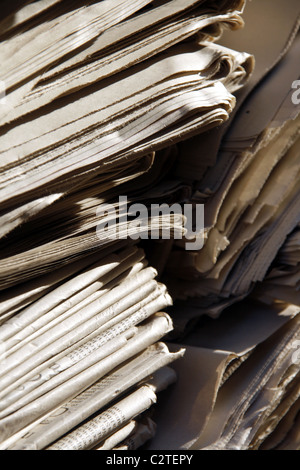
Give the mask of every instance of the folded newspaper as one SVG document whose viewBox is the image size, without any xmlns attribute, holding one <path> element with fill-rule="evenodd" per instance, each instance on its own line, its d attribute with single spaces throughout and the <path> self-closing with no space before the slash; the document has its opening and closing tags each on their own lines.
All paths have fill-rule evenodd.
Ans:
<svg viewBox="0 0 300 470">
<path fill-rule="evenodd" d="M 97 450 L 300 449 L 299 426 L 300 265 L 299 206 L 300 144 L 299 53 L 300 6 L 296 0 L 221 0 L 96 0 L 85 2 L 78 0 L 3 1 L 0 31 L 0 450 Z"/>
</svg>

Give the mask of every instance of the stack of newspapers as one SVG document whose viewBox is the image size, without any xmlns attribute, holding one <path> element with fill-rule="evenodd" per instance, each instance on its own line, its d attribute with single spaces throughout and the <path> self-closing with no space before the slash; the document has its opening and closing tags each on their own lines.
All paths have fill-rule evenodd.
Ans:
<svg viewBox="0 0 300 470">
<path fill-rule="evenodd" d="M 299 202 L 300 150 L 299 37 L 300 9 L 297 1 L 267 0 L 98 0 L 88 1 L 70 0 L 6 1 L 1 5 L 0 36 L 0 450 L 79 450 L 192 449 L 248 449 L 299 448 L 300 384 L 300 219 Z"/>
<path fill-rule="evenodd" d="M 233 47 L 238 44 L 255 55 L 256 67 L 248 83 L 237 95 L 237 104 L 228 124 L 182 143 L 178 172 L 194 186 L 193 201 L 203 203 L 205 216 L 203 249 L 187 251 L 175 240 L 165 267 L 165 279 L 175 303 L 172 315 L 177 334 L 176 345 L 184 344 L 186 352 L 183 362 L 178 363 L 179 385 L 173 392 L 173 399 L 165 402 L 158 415 L 160 431 L 152 445 L 160 448 L 217 449 L 221 450 L 272 449 L 299 449 L 300 387 L 300 323 L 299 270 L 300 130 L 299 67 L 300 39 L 299 33 L 300 9 L 298 2 L 264 1 L 248 3 L 244 13 L 245 30 L 223 37 L 222 44 Z M 165 425 L 172 430 L 176 423 L 183 430 L 181 435 L 166 432 Z M 191 416 L 187 426 L 186 416 Z"/>
</svg>

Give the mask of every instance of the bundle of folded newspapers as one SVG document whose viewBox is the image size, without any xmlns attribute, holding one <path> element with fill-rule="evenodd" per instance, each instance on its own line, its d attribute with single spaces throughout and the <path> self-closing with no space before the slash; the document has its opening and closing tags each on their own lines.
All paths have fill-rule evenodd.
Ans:
<svg viewBox="0 0 300 470">
<path fill-rule="evenodd" d="M 97 0 L 85 2 L 75 0 L 3 1 L 0 25 L 0 450 L 125 450 L 146 447 L 152 449 L 240 449 L 299 448 L 300 384 L 299 365 L 300 331 L 299 182 L 300 164 L 300 102 L 297 98 L 300 9 L 297 1 L 243 0 Z M 194 217 L 204 205 L 204 226 L 187 219 L 190 214 Z"/>
</svg>

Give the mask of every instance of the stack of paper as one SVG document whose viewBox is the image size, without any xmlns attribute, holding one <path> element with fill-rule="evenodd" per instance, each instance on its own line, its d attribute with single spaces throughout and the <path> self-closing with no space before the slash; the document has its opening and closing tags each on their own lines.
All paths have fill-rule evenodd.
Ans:
<svg viewBox="0 0 300 470">
<path fill-rule="evenodd" d="M 238 304 L 222 314 L 218 320 L 211 319 L 199 325 L 185 340 L 186 353 L 183 360 L 174 365 L 179 377 L 177 385 L 160 404 L 159 411 L 155 417 L 158 427 L 157 435 L 151 444 L 151 449 L 197 449 L 242 450 L 263 448 L 274 438 L 274 444 L 267 445 L 272 448 L 281 443 L 294 425 L 293 418 L 299 414 L 300 380 L 299 372 L 300 318 L 300 307 L 276 302 L 269 306 L 253 300 Z M 291 410 L 289 426 L 276 444 L 275 435 L 279 433 L 278 426 Z M 295 449 L 299 447 L 299 437 L 295 435 L 289 446 Z"/>
<path fill-rule="evenodd" d="M 77 1 L 70 12 L 58 14 L 56 7 L 49 10 L 47 21 L 35 26 L 27 23 L 16 35 L 4 37 L 1 54 L 2 68 L 1 78 L 5 94 L 2 106 L 1 149 L 1 212 L 18 207 L 22 217 L 27 210 L 27 204 L 38 198 L 66 193 L 90 177 L 92 170 L 103 173 L 112 162 L 119 164 L 166 144 L 171 138 L 175 140 L 200 128 L 210 127 L 226 120 L 234 104 L 234 97 L 228 92 L 240 85 L 249 71 L 249 56 L 213 47 L 202 52 L 201 40 L 208 38 L 205 34 L 190 43 L 176 45 L 181 39 L 185 39 L 211 24 L 221 27 L 223 23 L 235 26 L 241 22 L 237 12 L 243 1 L 226 1 L 211 11 L 211 2 L 195 1 L 154 2 L 149 10 L 126 21 L 121 21 L 152 1 L 125 2 L 114 2 L 114 10 L 109 0 L 75 8 Z M 182 21 L 191 24 L 182 36 L 177 33 Z M 128 40 L 134 53 L 132 62 L 128 61 Z M 143 53 L 139 41 L 142 37 L 148 49 Z M 108 72 L 102 71 L 104 61 L 111 65 Z M 123 58 L 122 64 L 118 66 L 113 54 Z M 52 79 L 43 75 L 54 68 Z M 48 205 L 52 200 L 43 199 L 39 204 Z M 31 101 L 31 93 L 43 98 Z M 155 41 L 156 34 L 162 43 L 160 47 Z M 116 31 L 111 29 L 115 23 L 120 23 Z M 221 77 L 228 84 L 229 90 L 222 83 Z M 223 59 L 226 65 L 219 69 Z M 145 24 L 149 27 L 141 34 Z M 67 60 L 57 65 L 65 56 Z M 75 52 L 84 46 L 84 51 Z M 22 50 L 18 49 L 22 40 Z"/>
<path fill-rule="evenodd" d="M 300 378 L 299 371 L 300 332 L 299 263 L 299 228 L 300 110 L 295 91 L 299 82 L 298 60 L 300 48 L 299 25 L 300 5 L 265 1 L 247 5 L 245 16 L 246 25 L 242 43 L 248 43 L 247 50 L 255 52 L 257 67 L 250 81 L 238 96 L 237 105 L 229 124 L 181 144 L 179 150 L 180 156 L 177 174 L 183 173 L 185 182 L 192 184 L 195 189 L 193 201 L 205 203 L 205 242 L 202 250 L 186 252 L 181 242 L 174 242 L 165 266 L 165 280 L 176 302 L 172 314 L 175 324 L 176 347 L 179 343 L 187 349 L 184 359 L 175 365 L 179 379 L 178 384 L 163 401 L 156 415 L 158 432 L 149 449 L 212 449 L 217 450 L 280 449 L 299 449 Z M 272 38 L 258 49 L 259 38 L 246 20 L 260 17 L 260 9 L 265 7 L 261 29 L 269 32 Z M 286 17 L 282 24 L 281 10 Z M 280 33 L 277 24 L 282 25 Z"/>
<path fill-rule="evenodd" d="M 1 364 L 0 368 L 1 396 L 0 400 L 1 448 L 29 448 L 40 449 L 50 444 L 85 419 L 111 404 L 120 395 L 141 382 L 157 370 L 181 356 L 182 352 L 171 354 L 163 343 L 156 343 L 173 328 L 170 316 L 159 312 L 172 303 L 165 287 L 154 279 L 157 273 L 153 268 L 147 266 L 143 251 L 133 246 L 94 262 L 89 258 L 89 264 L 82 269 L 83 265 L 69 268 L 67 280 L 65 271 L 63 281 L 47 289 L 47 293 L 5 321 L 0 329 L 1 341 Z M 141 385 L 142 389 L 135 394 L 141 395 L 141 409 L 135 410 L 132 416 L 130 403 L 125 405 L 126 415 L 122 424 L 136 417 L 155 402 L 155 393 L 175 380 L 174 374 L 164 374 L 160 371 L 159 379 L 154 379 L 153 385 Z M 80 401 L 82 412 L 70 421 L 57 415 L 57 410 L 60 406 L 73 408 L 73 399 L 76 404 Z M 48 424 L 53 412 L 58 418 L 59 424 L 52 423 L 56 433 L 48 435 L 45 426 L 45 416 Z M 119 420 L 115 417 L 115 426 L 102 435 L 103 422 L 93 444 L 97 444 L 113 430 L 119 427 Z M 3 313 L 10 302 L 2 301 Z M 15 302 L 15 311 L 25 304 Z M 89 398 L 92 408 L 88 408 L 85 397 Z M 80 441 L 80 447 L 86 448 L 88 444 Z M 91 393 L 95 388 L 95 398 L 91 400 Z M 40 429 L 40 425 L 45 430 L 47 438 Z M 31 431 L 28 443 L 28 426 Z M 104 395 L 100 401 L 102 386 Z M 34 433 L 37 425 L 38 438 Z M 108 413 L 109 408 L 102 413 Z"/>
<path fill-rule="evenodd" d="M 248 295 L 256 283 L 264 279 L 278 251 L 288 234 L 298 225 L 300 216 L 298 207 L 299 193 L 299 177 L 300 164 L 299 155 L 300 105 L 293 100 L 294 89 L 292 85 L 299 76 L 296 58 L 300 50 L 300 37 L 296 34 L 300 24 L 292 9 L 289 14 L 293 19 L 292 37 L 285 55 L 269 73 L 255 85 L 246 99 L 243 95 L 238 102 L 238 109 L 225 134 L 218 152 L 215 163 L 199 180 L 194 182 L 196 189 L 193 195 L 194 203 L 201 202 L 205 204 L 205 244 L 202 250 L 195 252 L 187 252 L 175 246 L 166 270 L 173 276 L 168 282 L 176 296 L 181 299 L 194 298 L 190 303 L 204 313 L 217 317 L 224 307 Z M 189 172 L 189 162 L 204 156 L 192 140 L 194 147 L 191 154 L 190 142 L 188 146 L 189 156 L 186 167 Z M 206 152 L 212 137 L 225 130 L 221 129 L 201 137 Z M 180 171 L 184 166 L 185 143 L 181 148 L 182 156 L 180 164 Z M 284 34 L 286 38 L 292 34 L 289 28 Z M 200 136 L 195 140 L 200 143 Z M 280 48 L 278 55 L 283 54 Z"/>
<path fill-rule="evenodd" d="M 0 449 L 27 450 L 130 450 L 146 445 L 152 449 L 247 449 L 300 448 L 299 424 L 300 265 L 299 248 L 300 104 L 297 98 L 300 9 L 297 1 L 265 0 L 246 2 L 242 0 L 96 0 L 85 2 L 75 0 L 5 1 L 0 29 Z M 195 217 L 204 204 L 204 227 L 187 218 L 186 206 Z M 201 241 L 191 250 L 186 242 Z"/>
<path fill-rule="evenodd" d="M 135 183 L 131 181 L 145 172 L 150 190 L 161 176 L 161 156 L 154 152 L 189 135 L 223 123 L 227 119 L 235 104 L 232 92 L 243 85 L 252 70 L 253 60 L 250 55 L 215 45 L 211 41 L 219 35 L 225 25 L 234 28 L 243 25 L 239 13 L 244 1 L 224 1 L 218 6 L 208 1 L 130 2 L 112 2 L 107 0 L 82 6 L 80 2 L 48 5 L 41 17 L 26 4 L 14 18 L 15 22 L 3 32 L 1 81 L 4 95 L 1 101 L 0 151 L 1 155 L 0 195 L 1 247 L 5 254 L 0 273 L 2 289 L 47 272 L 95 249 L 111 243 L 109 236 L 96 237 L 96 230 L 100 218 L 96 213 L 101 204 L 113 204 L 118 208 L 117 196 L 125 194 L 129 197 L 139 189 L 145 189 L 145 178 Z M 162 200 L 183 184 L 175 180 L 170 187 L 165 186 L 152 196 Z M 33 222 L 22 229 L 22 237 L 18 231 L 6 236 L 33 217 Z M 144 196 L 150 202 L 151 193 Z"/>
<path fill-rule="evenodd" d="M 184 348 L 171 353 L 161 339 L 174 328 L 170 316 L 160 312 L 173 303 L 166 287 L 156 281 L 157 271 L 148 265 L 144 252 L 134 240 L 142 238 L 127 205 L 181 201 L 191 196 L 191 186 L 177 178 L 165 178 L 177 159 L 174 143 L 226 122 L 237 101 L 232 93 L 243 86 L 253 69 L 253 56 L 214 44 L 225 28 L 236 29 L 242 26 L 243 0 L 225 0 L 217 4 L 208 0 L 128 1 L 105 0 L 92 2 L 47 0 L 38 3 L 26 1 L 13 5 L 6 2 L 0 26 L 1 90 L 0 113 L 0 252 L 0 339 L 1 343 L 0 384 L 0 445 L 2 449 L 88 449 L 137 448 L 154 435 L 156 424 L 144 413 L 156 400 L 156 394 L 176 380 L 176 373 L 166 365 L 183 356 Z M 171 239 L 185 233 L 183 215 L 160 216 L 150 218 L 143 228 L 145 239 L 149 231 L 169 230 Z M 118 238 L 112 235 L 117 226 Z"/>
</svg>

